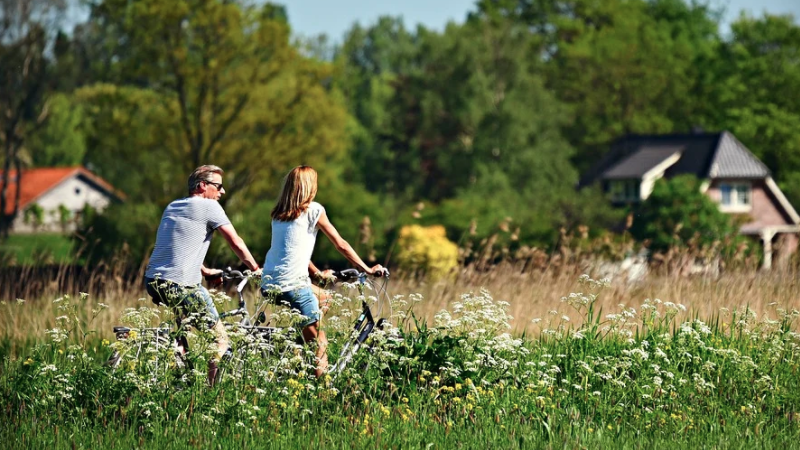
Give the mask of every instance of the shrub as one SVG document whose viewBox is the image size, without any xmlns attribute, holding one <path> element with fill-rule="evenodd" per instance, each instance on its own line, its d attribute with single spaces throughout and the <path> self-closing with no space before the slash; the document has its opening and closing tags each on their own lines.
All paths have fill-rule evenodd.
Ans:
<svg viewBox="0 0 800 450">
<path fill-rule="evenodd" d="M 401 268 L 424 272 L 433 279 L 439 279 L 446 275 L 458 265 L 458 246 L 447 239 L 445 228 L 439 225 L 425 227 L 418 225 L 408 225 L 401 228 L 398 244 L 399 250 L 396 257 Z"/>
<path fill-rule="evenodd" d="M 650 248 L 655 252 L 663 252 L 673 248 L 684 248 L 692 245 L 704 248 L 719 246 L 734 246 L 738 245 L 737 228 L 730 216 L 719 211 L 718 205 L 701 191 L 699 180 L 693 176 L 685 175 L 666 180 L 657 181 L 649 198 L 635 209 L 635 216 L 630 233 L 639 241 L 650 240 Z"/>
</svg>

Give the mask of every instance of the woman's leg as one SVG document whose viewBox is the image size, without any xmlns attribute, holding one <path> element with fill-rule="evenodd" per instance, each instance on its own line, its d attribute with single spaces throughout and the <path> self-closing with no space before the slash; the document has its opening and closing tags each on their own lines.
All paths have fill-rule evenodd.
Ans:
<svg viewBox="0 0 800 450">
<path fill-rule="evenodd" d="M 319 328 L 319 322 L 316 322 L 303 328 L 302 332 L 305 343 L 316 342 L 317 348 L 315 353 L 317 366 L 315 372 L 316 377 L 320 378 L 327 372 L 329 364 L 328 363 L 327 349 L 328 343 L 325 332 Z"/>
<path fill-rule="evenodd" d="M 320 309 L 323 315 L 327 313 L 330 305 L 330 301 L 332 297 L 330 291 L 316 285 L 312 285 L 311 289 L 314 294 L 317 298 L 319 302 Z"/>
<path fill-rule="evenodd" d="M 305 322 L 301 324 L 303 338 L 306 343 L 316 342 L 317 347 L 315 352 L 317 367 L 315 373 L 317 377 L 321 377 L 328 369 L 327 347 L 328 343 L 325 333 L 321 329 L 322 312 L 320 309 L 320 303 L 314 291 L 309 286 L 291 291 L 281 294 L 288 299 L 291 307 L 299 311 L 301 315 L 305 317 Z"/>
</svg>

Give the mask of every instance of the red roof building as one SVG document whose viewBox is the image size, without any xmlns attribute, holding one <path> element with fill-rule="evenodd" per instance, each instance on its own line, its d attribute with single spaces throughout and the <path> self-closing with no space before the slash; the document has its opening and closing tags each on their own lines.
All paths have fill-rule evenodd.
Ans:
<svg viewBox="0 0 800 450">
<path fill-rule="evenodd" d="M 66 209 L 72 213 L 72 217 L 77 217 L 87 204 L 98 210 L 102 210 L 112 202 L 125 200 L 125 196 L 107 182 L 84 167 L 68 167 L 66 168 L 38 168 L 23 170 L 21 175 L 19 213 L 12 228 L 12 232 L 20 232 L 55 229 L 53 221 L 61 227 L 61 219 L 52 217 Z M 17 172 L 12 170 L 6 196 L 6 214 L 12 213 L 17 189 Z M 43 223 L 37 224 L 25 223 L 23 211 L 35 204 L 45 212 Z"/>
</svg>

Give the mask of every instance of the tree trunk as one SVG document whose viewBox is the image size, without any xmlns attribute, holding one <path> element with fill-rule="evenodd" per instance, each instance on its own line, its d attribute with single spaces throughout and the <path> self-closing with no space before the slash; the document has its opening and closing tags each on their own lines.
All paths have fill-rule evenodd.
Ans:
<svg viewBox="0 0 800 450">
<path fill-rule="evenodd" d="M 7 131 L 5 138 L 4 159 L 2 175 L 2 183 L 0 186 L 0 240 L 5 240 L 8 236 L 11 224 L 13 221 L 12 214 L 6 214 L 6 210 L 8 205 L 8 188 L 11 182 L 11 166 L 14 159 L 13 142 L 13 133 Z M 17 197 L 19 194 L 19 189 L 17 189 Z"/>
</svg>

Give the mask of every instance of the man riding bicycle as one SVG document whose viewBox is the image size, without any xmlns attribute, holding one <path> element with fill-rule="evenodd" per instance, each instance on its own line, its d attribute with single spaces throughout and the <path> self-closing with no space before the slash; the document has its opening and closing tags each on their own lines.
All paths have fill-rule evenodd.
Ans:
<svg viewBox="0 0 800 450">
<path fill-rule="evenodd" d="M 229 343 L 227 334 L 208 290 L 201 285 L 202 277 L 221 277 L 222 271 L 207 268 L 203 265 L 214 231 L 218 230 L 241 261 L 252 271 L 258 271 L 259 267 L 244 242 L 239 236 L 218 201 L 225 191 L 222 182 L 223 169 L 212 165 L 204 165 L 195 169 L 188 179 L 189 196 L 171 202 L 165 209 L 158 229 L 155 245 L 148 264 L 145 276 L 145 287 L 155 303 L 168 305 L 176 309 L 176 314 L 183 315 L 190 311 L 197 311 L 204 315 L 215 337 L 217 351 L 208 363 L 208 380 L 212 385 L 218 372 L 218 362 L 228 349 Z"/>
</svg>

